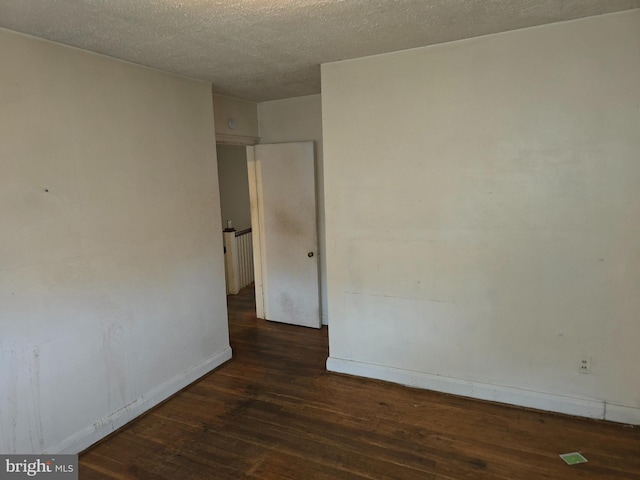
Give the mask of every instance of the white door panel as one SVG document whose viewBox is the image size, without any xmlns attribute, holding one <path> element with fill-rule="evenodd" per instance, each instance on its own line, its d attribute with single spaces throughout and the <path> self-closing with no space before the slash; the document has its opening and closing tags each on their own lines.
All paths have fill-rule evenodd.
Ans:
<svg viewBox="0 0 640 480">
<path fill-rule="evenodd" d="M 256 182 L 254 203 L 257 203 L 260 244 L 260 280 L 256 279 L 256 302 L 262 302 L 264 318 L 274 321 L 319 328 L 320 324 L 317 251 L 315 168 L 313 142 L 256 145 L 248 159 L 256 163 L 253 168 Z M 258 315 L 261 309 L 257 307 Z M 261 292 L 262 299 L 258 298 Z"/>
</svg>

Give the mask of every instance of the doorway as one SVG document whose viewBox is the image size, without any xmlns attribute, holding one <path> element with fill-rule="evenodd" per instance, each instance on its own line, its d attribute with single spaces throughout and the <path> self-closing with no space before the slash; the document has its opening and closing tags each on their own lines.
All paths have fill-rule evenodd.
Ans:
<svg viewBox="0 0 640 480">
<path fill-rule="evenodd" d="M 235 145 L 217 144 L 222 217 L 222 227 L 227 230 L 252 228 L 253 232 L 256 309 L 257 316 L 269 320 L 317 328 L 321 326 L 320 313 L 316 219 L 316 208 L 314 148 L 313 141 L 277 144 L 265 144 L 247 147 Z M 233 256 L 227 248 L 225 263 Z M 233 237 L 233 233 L 225 233 L 225 237 Z"/>
<path fill-rule="evenodd" d="M 240 231 L 251 227 L 251 218 L 247 164 L 246 147 L 242 145 L 230 145 L 217 143 L 218 171 L 221 209 L 222 229 L 230 227 Z"/>
</svg>

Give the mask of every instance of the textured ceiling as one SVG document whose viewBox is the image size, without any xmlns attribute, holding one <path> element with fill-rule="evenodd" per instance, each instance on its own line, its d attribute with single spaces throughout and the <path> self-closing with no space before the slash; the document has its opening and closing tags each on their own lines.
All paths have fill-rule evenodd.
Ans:
<svg viewBox="0 0 640 480">
<path fill-rule="evenodd" d="M 217 93 L 258 101 L 320 93 L 320 64 L 333 61 L 410 48 L 633 8 L 640 8 L 640 0 L 181 0 L 0 0 L 0 26 L 121 59 L 213 83 Z"/>
</svg>

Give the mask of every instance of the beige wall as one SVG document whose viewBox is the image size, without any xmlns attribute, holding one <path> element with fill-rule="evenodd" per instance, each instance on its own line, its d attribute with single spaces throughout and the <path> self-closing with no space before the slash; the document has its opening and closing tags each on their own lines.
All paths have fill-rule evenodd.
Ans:
<svg viewBox="0 0 640 480">
<path fill-rule="evenodd" d="M 239 231 L 251 227 L 251 216 L 249 198 L 249 191 L 247 165 L 246 147 L 239 145 L 224 145 L 218 144 L 217 149 L 218 170 L 219 178 L 221 207 L 222 215 L 222 229 L 226 228 L 226 220 L 232 220 L 233 227 Z"/>
<path fill-rule="evenodd" d="M 0 228 L 0 433 L 0 451 L 7 453 L 78 452 L 229 358 L 219 201 L 210 85 L 159 72 L 25 36 L 0 29 Z"/>
<path fill-rule="evenodd" d="M 321 312 L 323 324 L 328 324 L 326 268 L 326 247 L 324 225 L 323 145 L 322 130 L 322 103 L 320 94 L 259 103 L 258 108 L 258 113 L 261 143 L 277 143 L 303 141 L 314 141 L 316 162 L 316 184 L 318 212 L 318 239 L 320 256 L 319 260 L 320 276 Z"/>
<path fill-rule="evenodd" d="M 640 423 L 640 383 L 638 379 L 640 324 L 640 256 L 637 220 L 640 216 L 640 54 L 640 10 L 636 10 L 322 66 L 322 85 L 329 308 L 331 312 L 329 368 L 444 391 L 625 422 Z M 584 356 L 592 358 L 591 374 L 578 374 L 578 362 Z"/>
<path fill-rule="evenodd" d="M 246 100 L 214 94 L 213 97 L 213 108 L 216 113 L 215 118 L 215 131 L 219 140 L 234 143 L 252 144 L 256 143 L 259 132 L 257 112 L 257 103 Z M 235 128 L 231 129 L 229 126 L 229 119 L 235 120 Z"/>
</svg>

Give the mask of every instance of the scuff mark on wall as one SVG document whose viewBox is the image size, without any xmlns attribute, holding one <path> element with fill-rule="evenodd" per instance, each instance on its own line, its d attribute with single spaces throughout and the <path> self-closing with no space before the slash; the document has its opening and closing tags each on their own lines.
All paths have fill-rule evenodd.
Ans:
<svg viewBox="0 0 640 480">
<path fill-rule="evenodd" d="M 6 410 L 0 413 L 0 418 L 4 418 L 3 422 L 2 437 L 7 439 L 6 451 L 11 454 L 16 454 L 17 436 L 18 411 L 17 407 L 18 403 L 18 377 L 19 373 L 18 364 L 16 360 L 16 353 L 15 346 L 10 346 L 3 351 L 2 355 L 6 360 L 5 368 L 3 369 L 5 376 L 2 383 L 4 384 L 3 390 L 6 396 L 7 406 Z"/>
<path fill-rule="evenodd" d="M 98 432 L 111 432 L 115 430 L 114 422 L 122 416 L 126 416 L 127 413 L 135 409 L 143 400 L 142 398 L 139 398 L 134 401 L 117 410 L 105 417 L 94 423 L 93 426 L 94 430 Z"/>
<path fill-rule="evenodd" d="M 44 444 L 42 420 L 41 397 L 41 379 L 40 348 L 36 345 L 31 352 L 29 372 L 30 388 L 30 398 L 33 409 L 33 415 L 29 416 L 34 419 L 34 424 L 30 425 L 29 432 L 32 451 L 42 452 L 44 449 Z M 38 441 L 34 441 L 34 433 L 37 440 Z"/>
<path fill-rule="evenodd" d="M 123 351 L 123 328 L 121 324 L 117 323 L 111 323 L 103 333 L 102 338 L 102 344 L 105 361 L 105 375 L 107 386 L 107 398 L 109 411 L 112 411 L 125 403 L 126 395 L 126 382 L 125 380 L 126 368 Z"/>
<path fill-rule="evenodd" d="M 0 383 L 2 395 L 6 401 L 6 408 L 0 411 L 0 450 L 12 454 L 17 454 L 18 445 L 28 439 L 32 452 L 40 452 L 44 450 L 44 445 L 41 404 L 40 348 L 36 346 L 28 346 L 18 347 L 13 344 L 0 349 L 3 367 L 0 377 Z"/>
</svg>

